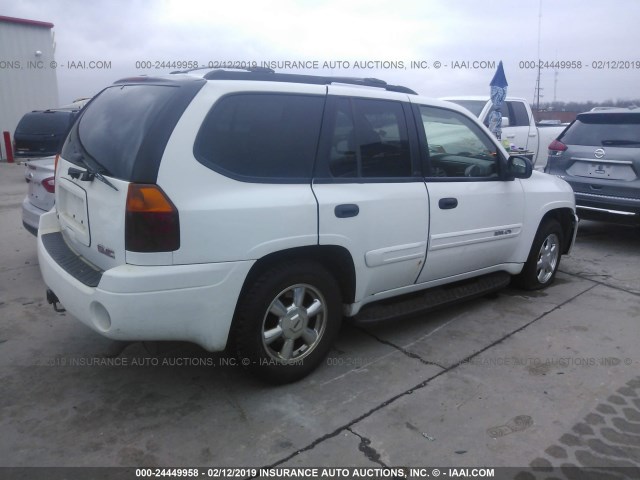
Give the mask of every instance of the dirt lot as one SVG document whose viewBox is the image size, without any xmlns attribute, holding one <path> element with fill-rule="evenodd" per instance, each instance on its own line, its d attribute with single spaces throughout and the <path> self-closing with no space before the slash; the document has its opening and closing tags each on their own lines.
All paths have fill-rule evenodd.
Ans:
<svg viewBox="0 0 640 480">
<path fill-rule="evenodd" d="M 192 345 L 180 343 L 115 343 L 99 336 L 67 314 L 54 312 L 44 299 L 45 287 L 39 273 L 35 238 L 21 226 L 20 205 L 26 191 L 22 167 L 0 163 L 0 466 L 225 466 L 343 466 L 538 467 L 571 465 L 591 468 L 593 475 L 615 474 L 611 466 L 640 468 L 640 229 L 583 221 L 573 255 L 563 258 L 556 284 L 544 292 L 530 294 L 509 288 L 493 299 L 484 298 L 417 318 L 366 328 L 346 324 L 326 363 L 310 377 L 295 384 L 274 388 L 255 381 L 221 354 L 209 354 Z"/>
</svg>

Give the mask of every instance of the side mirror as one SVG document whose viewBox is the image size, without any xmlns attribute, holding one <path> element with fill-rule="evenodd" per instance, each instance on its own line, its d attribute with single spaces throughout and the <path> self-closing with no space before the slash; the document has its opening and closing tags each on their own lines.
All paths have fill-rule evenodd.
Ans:
<svg viewBox="0 0 640 480">
<path fill-rule="evenodd" d="M 509 117 L 504 117 L 503 115 L 502 120 L 502 127 L 508 127 L 510 126 Z"/>
<path fill-rule="evenodd" d="M 531 162 L 527 157 L 523 156 L 513 155 L 507 160 L 506 177 L 507 180 L 512 180 L 516 178 L 522 179 L 526 179 L 532 176 L 533 166 Z"/>
</svg>

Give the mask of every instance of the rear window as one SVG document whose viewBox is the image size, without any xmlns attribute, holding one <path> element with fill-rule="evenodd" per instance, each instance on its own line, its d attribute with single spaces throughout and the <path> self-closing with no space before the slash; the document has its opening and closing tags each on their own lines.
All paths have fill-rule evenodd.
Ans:
<svg viewBox="0 0 640 480">
<path fill-rule="evenodd" d="M 260 93 L 230 94 L 219 100 L 205 119 L 195 142 L 194 155 L 202 164 L 225 175 L 245 181 L 294 182 L 310 180 L 316 151 L 325 97 L 308 95 Z"/>
<path fill-rule="evenodd" d="M 597 146 L 608 146 L 638 148 L 640 145 L 640 114 L 606 114 L 591 114 L 578 116 L 577 120 L 569 127 L 560 138 L 562 142 L 568 145 Z"/>
<path fill-rule="evenodd" d="M 71 131 L 62 151 L 62 157 L 81 166 L 83 161 L 111 176 L 129 181 L 154 181 L 159 161 L 171 131 L 177 119 L 166 129 L 159 128 L 168 122 L 168 117 L 176 117 L 176 112 L 167 113 L 171 105 L 170 101 L 180 89 L 170 85 L 117 85 L 106 89 L 97 96 L 86 109 Z M 141 165 L 136 165 L 139 159 L 143 164 L 152 160 L 156 163 L 154 172 L 135 173 L 141 169 Z M 165 135 L 151 134 L 152 129 L 161 130 Z M 178 118 L 184 108 L 177 113 Z"/>
<path fill-rule="evenodd" d="M 73 114 L 69 112 L 50 111 L 46 112 L 34 112 L 25 114 L 17 126 L 15 132 L 17 134 L 61 135 L 65 134 L 71 124 Z"/>
</svg>

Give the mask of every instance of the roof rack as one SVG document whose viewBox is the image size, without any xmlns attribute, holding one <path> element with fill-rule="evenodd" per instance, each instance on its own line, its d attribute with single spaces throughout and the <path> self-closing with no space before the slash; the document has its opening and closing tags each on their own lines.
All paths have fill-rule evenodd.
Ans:
<svg viewBox="0 0 640 480">
<path fill-rule="evenodd" d="M 396 85 L 391 85 L 382 80 L 374 78 L 363 78 L 332 76 L 321 76 L 297 74 L 277 73 L 272 69 L 264 67 L 252 67 L 248 68 L 228 69 L 215 69 L 205 74 L 203 78 L 207 80 L 242 80 L 265 81 L 327 85 L 336 83 L 363 86 L 382 88 L 389 91 L 418 95 L 415 91 L 407 87 Z M 188 73 L 197 69 L 172 72 L 170 73 Z"/>
</svg>

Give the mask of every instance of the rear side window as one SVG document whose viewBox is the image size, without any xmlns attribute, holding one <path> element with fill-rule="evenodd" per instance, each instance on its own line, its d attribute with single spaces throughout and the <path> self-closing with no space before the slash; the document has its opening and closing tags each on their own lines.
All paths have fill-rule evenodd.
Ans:
<svg viewBox="0 0 640 480">
<path fill-rule="evenodd" d="M 53 135 L 61 135 L 66 133 L 72 122 L 74 115 L 70 112 L 64 112 L 50 111 L 48 112 L 34 112 L 26 114 L 17 125 L 15 134 Z"/>
<path fill-rule="evenodd" d="M 317 147 L 325 97 L 307 95 L 260 93 L 245 93 L 225 96 L 218 101 L 207 116 L 197 136 L 194 148 L 194 155 L 203 165 L 230 177 L 245 181 L 293 182 L 310 181 Z"/>
<path fill-rule="evenodd" d="M 640 114 L 591 114 L 579 116 L 577 120 L 568 128 L 560 138 L 562 142 L 568 145 L 597 146 L 608 146 L 638 148 L 640 145 Z"/>
<path fill-rule="evenodd" d="M 527 110 L 524 103 L 519 101 L 507 101 L 501 105 L 501 112 L 502 116 L 508 118 L 509 124 L 510 127 L 525 126 L 529 126 L 530 123 Z M 489 111 L 486 116 L 484 122 L 485 126 L 489 125 L 490 114 Z"/>
<path fill-rule="evenodd" d="M 203 81 L 178 84 L 127 84 L 115 85 L 104 90 L 89 104 L 71 130 L 62 151 L 63 158 L 82 166 L 83 162 L 89 164 L 103 173 L 124 180 L 145 183 L 152 183 L 156 181 L 160 160 L 173 129 L 187 106 L 204 83 Z"/>
</svg>

